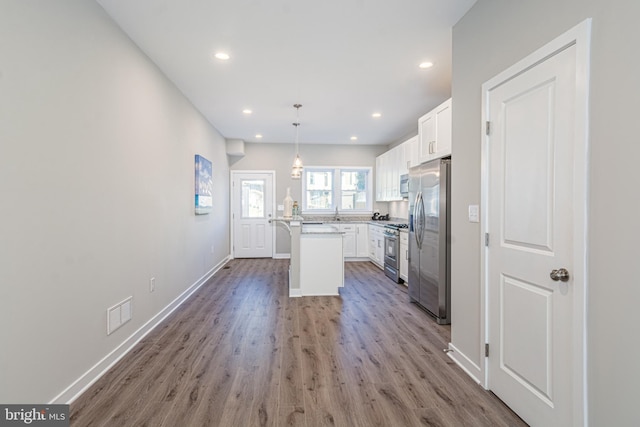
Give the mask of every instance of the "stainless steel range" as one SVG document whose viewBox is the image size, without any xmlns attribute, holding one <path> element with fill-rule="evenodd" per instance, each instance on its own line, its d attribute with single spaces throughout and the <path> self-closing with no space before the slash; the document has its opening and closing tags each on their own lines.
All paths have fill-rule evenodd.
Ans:
<svg viewBox="0 0 640 427">
<path fill-rule="evenodd" d="M 402 281 L 399 276 L 399 230 L 403 228 L 407 228 L 408 224 L 386 224 L 384 228 L 385 253 L 384 256 L 384 269 L 385 275 L 397 283 L 401 283 Z"/>
</svg>

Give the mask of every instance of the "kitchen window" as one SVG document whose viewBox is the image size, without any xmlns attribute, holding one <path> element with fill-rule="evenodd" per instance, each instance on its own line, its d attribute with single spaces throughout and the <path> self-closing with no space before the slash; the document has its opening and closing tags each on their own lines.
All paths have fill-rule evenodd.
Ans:
<svg viewBox="0 0 640 427">
<path fill-rule="evenodd" d="M 351 167 L 334 168 L 330 167 L 305 167 L 303 174 L 302 187 L 303 198 L 302 205 L 303 212 L 312 213 L 333 213 L 337 208 L 340 213 L 370 213 L 372 209 L 372 197 L 371 168 Z"/>
</svg>

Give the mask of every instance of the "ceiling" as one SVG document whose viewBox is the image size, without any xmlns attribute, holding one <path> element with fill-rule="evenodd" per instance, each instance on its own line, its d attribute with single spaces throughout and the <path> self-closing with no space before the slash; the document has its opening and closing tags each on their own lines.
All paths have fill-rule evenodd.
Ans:
<svg viewBox="0 0 640 427">
<path fill-rule="evenodd" d="M 97 0 L 114 20 L 225 138 L 256 142 L 294 143 L 295 139 L 296 103 L 304 105 L 299 109 L 299 143 L 336 144 L 390 144 L 417 133 L 417 119 L 450 96 L 451 70 L 451 28 L 477 0 L 134 0 Z M 214 54 L 223 51 L 231 56 L 225 61 L 214 58 Z M 424 61 L 433 62 L 433 67 L 424 70 L 417 66 Z M 378 119 L 371 116 L 374 112 L 382 114 Z M 252 114 L 242 113 L 249 108 Z"/>
</svg>

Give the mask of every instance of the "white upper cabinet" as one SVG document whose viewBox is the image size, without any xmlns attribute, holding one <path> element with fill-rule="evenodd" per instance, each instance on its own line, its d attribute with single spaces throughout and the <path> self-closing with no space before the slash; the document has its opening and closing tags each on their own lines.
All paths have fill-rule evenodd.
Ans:
<svg viewBox="0 0 640 427">
<path fill-rule="evenodd" d="M 401 144 L 382 154 L 376 158 L 376 201 L 392 201 L 403 200 L 400 191 L 400 175 L 406 173 L 405 145 Z M 405 170 L 405 172 L 400 171 Z"/>
<path fill-rule="evenodd" d="M 383 168 L 383 161 L 382 156 L 376 157 L 376 171 L 375 169 L 376 177 L 376 186 L 375 190 L 376 194 L 375 201 L 384 201 L 383 177 L 384 173 Z"/>
<path fill-rule="evenodd" d="M 376 201 L 397 201 L 402 199 L 400 192 L 400 176 L 408 173 L 409 168 L 416 166 L 431 160 L 451 155 L 451 113 L 452 103 L 449 99 L 419 119 L 418 125 L 419 131 L 418 135 L 391 149 L 376 158 Z"/>
<path fill-rule="evenodd" d="M 451 113 L 452 107 L 452 102 L 451 98 L 446 101 L 419 119 L 418 124 L 419 131 L 418 140 L 418 159 L 419 163 L 423 163 L 435 159 L 451 155 L 452 131 L 451 133 L 452 121 L 452 117 Z"/>
<path fill-rule="evenodd" d="M 405 146 L 405 167 L 401 170 L 401 174 L 407 174 L 409 168 L 419 165 L 418 146 L 419 138 L 416 134 L 416 136 L 410 139 L 401 145 Z"/>
</svg>

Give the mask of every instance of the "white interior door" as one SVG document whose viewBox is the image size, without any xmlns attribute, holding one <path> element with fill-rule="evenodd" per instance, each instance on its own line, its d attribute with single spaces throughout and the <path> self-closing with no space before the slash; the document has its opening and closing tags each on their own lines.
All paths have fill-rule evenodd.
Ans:
<svg viewBox="0 0 640 427">
<path fill-rule="evenodd" d="M 233 252 L 235 258 L 270 258 L 273 254 L 273 228 L 269 221 L 273 215 L 273 185 L 274 179 L 273 172 L 232 172 L 233 198 L 233 229 L 234 241 Z"/>
<path fill-rule="evenodd" d="M 576 246 L 581 221 L 575 225 L 575 219 L 584 217 L 585 205 L 581 195 L 575 192 L 585 184 L 575 169 L 584 170 L 584 160 L 576 148 L 582 143 L 576 134 L 576 91 L 579 83 L 576 78 L 576 44 L 570 44 L 535 62 L 529 63 L 485 87 L 485 115 L 491 129 L 487 138 L 488 187 L 486 227 L 490 242 L 485 253 L 488 325 L 487 335 L 489 347 L 487 386 L 527 422 L 534 426 L 568 426 L 582 424 L 579 407 L 582 403 L 580 366 L 584 357 L 580 334 L 583 311 L 580 301 L 584 286 L 582 267 L 575 262 L 583 248 Z M 558 269 L 566 269 L 569 277 L 562 277 Z"/>
</svg>

